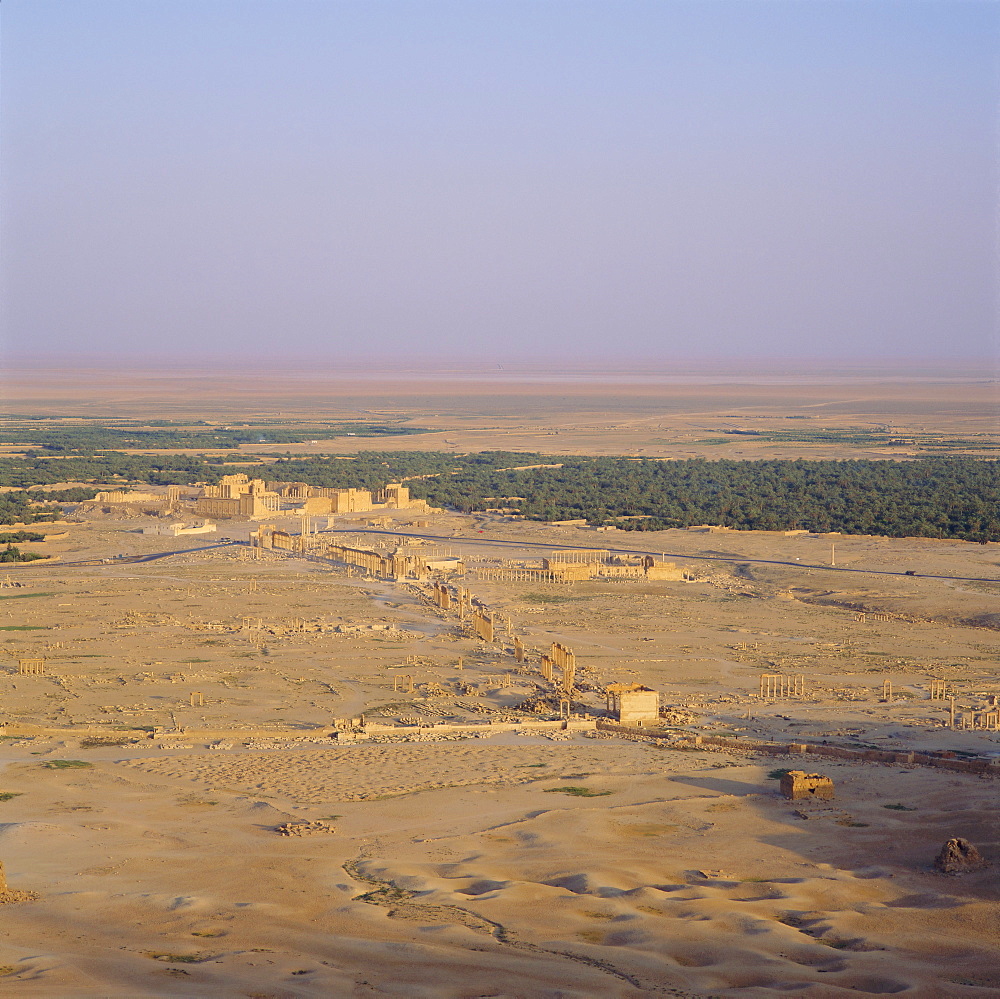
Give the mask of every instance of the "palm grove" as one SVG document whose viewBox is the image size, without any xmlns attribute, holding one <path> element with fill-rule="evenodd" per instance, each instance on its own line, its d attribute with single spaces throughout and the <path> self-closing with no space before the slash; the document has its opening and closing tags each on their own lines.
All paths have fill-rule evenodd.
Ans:
<svg viewBox="0 0 1000 999">
<path fill-rule="evenodd" d="M 282 456 L 261 472 L 273 480 L 305 482 L 316 486 L 379 488 L 391 481 L 407 480 L 413 495 L 465 513 L 503 507 L 540 521 L 582 518 L 595 525 L 612 525 L 631 530 L 653 530 L 710 523 L 746 530 L 806 530 L 894 536 L 918 536 L 983 541 L 1000 540 L 1000 462 L 990 459 L 946 457 L 902 461 L 884 460 L 659 460 L 618 457 L 558 457 L 501 451 L 464 455 L 435 452 L 368 452 L 349 459 Z M 121 485 L 216 482 L 223 474 L 244 469 L 217 457 L 137 455 L 108 452 L 50 460 L 38 454 L 0 459 L 0 486 L 8 487 L 0 503 L 0 523 L 26 523 L 54 517 L 57 507 L 39 508 L 28 501 L 75 502 L 93 495 L 94 490 L 46 491 L 36 487 L 68 481 Z M 534 463 L 558 467 L 523 468 Z"/>
</svg>

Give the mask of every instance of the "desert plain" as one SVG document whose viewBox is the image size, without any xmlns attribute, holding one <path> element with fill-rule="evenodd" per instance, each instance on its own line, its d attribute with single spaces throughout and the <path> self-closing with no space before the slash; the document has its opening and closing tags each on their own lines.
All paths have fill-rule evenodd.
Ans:
<svg viewBox="0 0 1000 999">
<path fill-rule="evenodd" d="M 492 514 L 398 512 L 376 528 L 364 516 L 336 518 L 340 538 L 460 556 L 464 570 L 450 578 L 509 622 L 490 643 L 476 637 L 455 610 L 434 605 L 426 582 L 381 580 L 324 560 L 247 547 L 251 522 L 223 521 L 216 534 L 175 538 L 137 533 L 157 520 L 136 510 L 79 503 L 32 548 L 48 558 L 0 570 L 0 687 L 6 735 L 0 742 L 0 854 L 9 890 L 0 909 L 0 994 L 63 997 L 554 997 L 976 996 L 1000 995 L 1000 777 L 905 761 L 906 754 L 982 760 L 1000 759 L 1000 732 L 960 725 L 1000 693 L 1000 543 L 730 531 L 597 532 Z M 81 383 L 38 374 L 21 380 L 6 409 L 18 414 L 223 420 L 239 415 L 304 419 L 391 415 L 428 431 L 399 439 L 399 448 L 691 457 L 914 457 L 918 443 L 868 453 L 837 441 L 776 441 L 722 432 L 817 417 L 830 428 L 892 424 L 901 440 L 958 439 L 957 454 L 996 443 L 995 384 L 973 378 L 618 385 L 443 383 L 258 383 L 254 389 L 130 380 Z M 600 579 L 562 584 L 497 578 L 503 564 L 533 565 L 556 548 L 656 554 L 683 569 L 684 580 Z M 661 725 L 643 734 L 616 729 L 605 688 L 638 682 L 660 693 Z M 779 793 L 780 770 L 818 770 L 835 782 L 833 801 L 789 801 Z M 577 683 L 566 709 L 540 667 L 553 642 L 575 650 Z M 972 842 L 991 866 L 953 876 L 932 868 L 943 842 L 956 835 Z M 852 748 L 857 759 L 758 751 L 755 742 Z M 357 437 L 295 446 L 294 453 L 350 455 L 373 445 Z M 761 696 L 762 675 L 797 680 L 801 695 Z M 290 449 L 263 444 L 243 449 L 256 462 Z M 42 674 L 19 673 L 20 660 L 43 659 Z M 300 521 L 290 510 L 275 522 L 292 533 Z M 860 759 L 866 749 L 894 762 Z M 513 637 L 529 651 L 518 663 Z"/>
</svg>

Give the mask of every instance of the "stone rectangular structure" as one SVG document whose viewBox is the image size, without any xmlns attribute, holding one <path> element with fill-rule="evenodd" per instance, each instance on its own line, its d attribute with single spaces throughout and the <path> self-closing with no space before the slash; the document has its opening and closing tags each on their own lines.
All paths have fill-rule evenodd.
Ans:
<svg viewBox="0 0 1000 999">
<path fill-rule="evenodd" d="M 659 720 L 659 695 L 657 691 L 644 687 L 637 690 L 621 692 L 618 696 L 618 707 L 619 723 L 626 726 L 642 727 L 657 724 Z"/>
<path fill-rule="evenodd" d="M 781 793 L 787 798 L 794 800 L 810 799 L 829 800 L 834 799 L 834 788 L 833 781 L 824 775 L 807 773 L 799 770 L 787 771 L 782 777 L 780 785 Z"/>
</svg>

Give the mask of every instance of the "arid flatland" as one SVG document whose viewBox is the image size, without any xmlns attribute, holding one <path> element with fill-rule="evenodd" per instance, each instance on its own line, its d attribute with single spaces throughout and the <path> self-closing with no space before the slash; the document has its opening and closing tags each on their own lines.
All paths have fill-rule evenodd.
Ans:
<svg viewBox="0 0 1000 999">
<path fill-rule="evenodd" d="M 39 896 L 0 906 L 0 990 L 30 996 L 269 996 L 584 997 L 707 996 L 990 996 L 999 992 L 997 866 L 949 877 L 931 866 L 944 841 L 959 835 L 1000 865 L 1000 778 L 917 761 L 1000 759 L 996 728 L 962 728 L 1000 693 L 1000 543 L 755 531 L 598 531 L 491 513 L 382 511 L 333 517 L 309 553 L 248 547 L 260 523 L 232 518 L 202 537 L 138 533 L 167 523 L 131 505 L 65 503 L 66 523 L 34 525 L 51 539 L 20 545 L 47 558 L 0 569 L 0 686 L 6 735 L 0 743 L 0 855 L 10 888 Z M 892 424 L 894 430 L 990 443 L 992 386 L 851 387 L 703 388 L 597 399 L 524 392 L 520 404 L 443 393 L 419 404 L 342 398 L 325 406 L 274 395 L 249 405 L 235 391 L 199 411 L 196 400 L 153 399 L 140 415 L 126 392 L 118 401 L 29 385 L 8 409 L 26 416 L 215 420 L 283 415 L 292 419 L 401 418 L 433 432 L 393 438 L 398 450 L 505 450 L 684 457 L 683 434 L 778 423 L 820 403 L 826 425 Z M 325 540 L 461 559 L 461 570 L 423 580 L 379 578 L 322 556 Z M 620 576 L 562 583 L 516 577 L 559 549 L 612 549 Z M 660 692 L 659 738 L 614 729 L 606 688 L 635 682 Z M 851 446 L 758 440 L 696 446 L 712 456 L 857 457 Z M 468 590 L 499 622 L 494 641 L 478 639 L 455 607 L 435 606 L 431 582 Z M 788 801 L 778 793 L 778 770 L 817 770 L 835 781 L 833 802 Z M 566 709 L 542 669 L 553 642 L 575 650 L 577 679 Z M 672 561 L 686 578 L 629 578 L 631 553 Z M 753 750 L 754 740 L 848 749 L 842 758 Z M 342 437 L 285 451 L 352 455 L 372 444 Z M 801 696 L 761 696 L 762 675 L 802 683 Z M 290 506 L 272 520 L 293 538 L 302 520 Z M 40 659 L 43 673 L 19 673 L 19 663 Z"/>
</svg>

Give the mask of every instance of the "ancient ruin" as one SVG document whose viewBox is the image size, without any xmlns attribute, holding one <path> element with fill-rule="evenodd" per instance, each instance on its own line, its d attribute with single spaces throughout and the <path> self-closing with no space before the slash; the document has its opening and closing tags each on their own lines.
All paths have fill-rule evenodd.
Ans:
<svg viewBox="0 0 1000 999">
<path fill-rule="evenodd" d="M 495 635 L 495 627 L 494 614 L 482 608 L 476 608 L 472 616 L 472 622 L 475 635 L 484 642 L 493 642 Z"/>
<path fill-rule="evenodd" d="M 659 695 L 656 691 L 637 683 L 632 684 L 611 684 L 606 687 L 607 709 L 616 714 L 619 725 L 639 727 L 660 724 Z"/>
<path fill-rule="evenodd" d="M 973 844 L 963 838 L 953 837 L 946 841 L 942 848 L 935 858 L 933 864 L 934 868 L 942 873 L 955 874 L 971 873 L 990 866 Z"/>
<path fill-rule="evenodd" d="M 243 517 L 247 519 L 256 519 L 277 513 L 281 508 L 280 497 L 260 479 L 251 479 L 242 473 L 223 476 L 217 485 L 205 485 L 195 504 L 195 513 L 206 518 L 226 518 Z"/>
<path fill-rule="evenodd" d="M 303 821 L 290 821 L 278 825 L 275 830 L 279 835 L 291 837 L 298 837 L 320 835 L 332 835 L 337 831 L 332 823 L 322 820 L 305 820 Z"/>
<path fill-rule="evenodd" d="M 7 884 L 3 862 L 0 862 L 0 905 L 29 901 L 37 899 L 39 897 L 38 893 L 31 891 L 24 891 L 12 888 Z"/>
<path fill-rule="evenodd" d="M 787 798 L 793 800 L 813 799 L 820 800 L 832 800 L 834 796 L 834 784 L 830 778 L 819 774 L 811 774 L 798 770 L 791 770 L 782 775 L 780 783 L 780 792 Z"/>
<path fill-rule="evenodd" d="M 760 678 L 760 687 L 759 696 L 768 700 L 779 700 L 791 698 L 800 698 L 804 696 L 804 676 L 798 675 L 789 677 L 779 674 L 762 674 Z"/>
<path fill-rule="evenodd" d="M 603 579 L 668 580 L 677 581 L 689 578 L 689 573 L 672 562 L 659 560 L 651 556 L 626 556 L 603 549 L 568 549 L 553 552 L 536 565 L 518 564 L 506 564 L 499 568 L 485 567 L 477 568 L 477 577 L 485 581 L 515 582 L 566 583 Z"/>
</svg>

